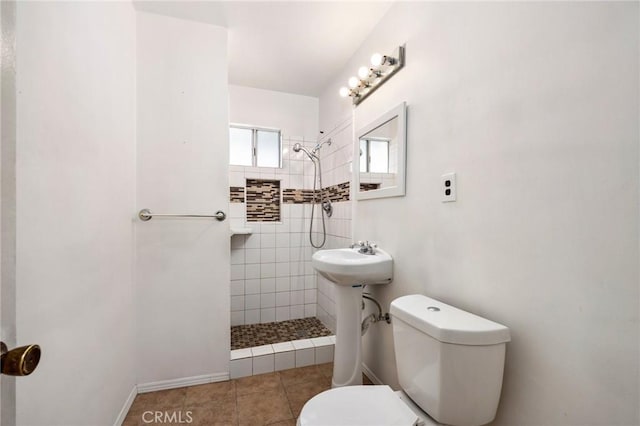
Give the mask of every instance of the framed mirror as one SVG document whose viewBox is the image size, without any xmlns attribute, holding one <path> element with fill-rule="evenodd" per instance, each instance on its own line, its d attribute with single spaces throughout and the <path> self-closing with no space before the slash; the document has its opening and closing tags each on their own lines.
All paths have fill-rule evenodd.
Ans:
<svg viewBox="0 0 640 426">
<path fill-rule="evenodd" d="M 406 142 L 406 103 L 403 102 L 357 132 L 355 141 L 353 163 L 355 198 L 359 200 L 400 196 L 405 196 Z"/>
</svg>

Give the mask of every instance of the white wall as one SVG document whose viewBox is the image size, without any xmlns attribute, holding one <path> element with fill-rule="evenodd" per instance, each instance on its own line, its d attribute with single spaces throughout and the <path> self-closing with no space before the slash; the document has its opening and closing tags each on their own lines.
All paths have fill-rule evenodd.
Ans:
<svg viewBox="0 0 640 426">
<path fill-rule="evenodd" d="M 296 139 L 315 140 L 318 134 L 318 113 L 319 103 L 318 98 L 287 93 L 234 85 L 229 85 L 229 111 L 231 123 L 278 128 L 282 130 L 284 137 Z"/>
<path fill-rule="evenodd" d="M 16 282 L 16 173 L 16 97 L 17 93 L 15 72 L 16 58 L 15 45 L 16 1 L 3 1 L 0 5 L 0 26 L 1 30 L 0 69 L 0 180 L 1 187 L 0 208 L 0 320 L 0 339 L 11 348 L 16 345 L 16 302 L 15 298 Z M 0 378 L 0 424 L 9 425 L 15 424 L 15 378 L 5 376 Z"/>
<path fill-rule="evenodd" d="M 395 281 L 374 291 L 386 309 L 397 296 L 420 292 L 510 326 L 513 340 L 508 345 L 503 395 L 495 425 L 638 424 L 638 282 L 638 32 L 638 3 L 397 3 L 321 97 L 321 127 L 335 123 L 349 111 L 349 101 L 339 98 L 336 91 L 375 51 L 388 52 L 406 42 L 407 66 L 355 110 L 356 130 L 402 101 L 408 102 L 407 197 L 357 202 L 354 237 L 376 241 L 395 257 Z M 391 327 L 377 323 L 364 338 L 364 361 L 383 381 L 397 386 Z M 457 172 L 458 202 L 440 203 L 440 174 Z"/>
<path fill-rule="evenodd" d="M 135 12 L 129 3 L 75 3 L 19 2 L 17 13 L 17 147 L 17 325 L 19 342 L 40 344 L 43 352 L 39 367 L 30 377 L 17 380 L 17 424 L 26 425 L 112 425 L 135 384 L 135 351 L 133 291 L 133 216 L 135 173 Z"/>
<path fill-rule="evenodd" d="M 228 102 L 226 52 L 227 34 L 224 28 L 146 13 L 137 12 L 137 209 L 148 208 L 158 213 L 212 213 L 219 209 L 228 210 Z M 228 373 L 229 347 L 229 223 L 208 219 L 154 219 L 149 222 L 136 221 L 137 301 L 137 359 L 138 383 L 145 384 L 159 381 L 199 376 L 221 379 Z"/>
</svg>

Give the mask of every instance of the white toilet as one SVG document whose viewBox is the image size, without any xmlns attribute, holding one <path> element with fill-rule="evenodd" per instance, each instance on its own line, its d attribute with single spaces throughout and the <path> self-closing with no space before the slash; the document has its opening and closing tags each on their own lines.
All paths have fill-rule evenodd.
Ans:
<svg viewBox="0 0 640 426">
<path fill-rule="evenodd" d="M 442 424 L 460 426 L 484 425 L 494 419 L 499 401 L 502 384 L 506 342 L 510 341 L 509 328 L 422 295 L 408 295 L 394 300 L 391 305 L 392 322 L 398 379 L 402 390 L 395 392 L 388 386 L 353 386 L 336 388 L 320 393 L 308 401 L 303 408 L 297 422 L 299 426 L 401 426 Z"/>
</svg>

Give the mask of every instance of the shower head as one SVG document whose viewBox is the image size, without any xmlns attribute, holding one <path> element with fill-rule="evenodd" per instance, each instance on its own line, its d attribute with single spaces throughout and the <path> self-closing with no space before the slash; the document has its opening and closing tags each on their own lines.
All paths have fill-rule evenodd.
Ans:
<svg viewBox="0 0 640 426">
<path fill-rule="evenodd" d="M 330 138 L 325 141 L 316 145 L 312 151 L 313 155 L 314 154 L 325 144 L 329 145 L 330 146 L 332 142 L 331 138 Z M 321 133 L 323 133 L 322 131 Z"/>
<path fill-rule="evenodd" d="M 298 152 L 303 151 L 313 162 L 315 158 L 318 158 L 315 155 L 315 151 L 312 153 L 310 152 L 299 143 L 295 143 L 297 144 L 294 144 L 293 149 L 294 152 Z"/>
</svg>

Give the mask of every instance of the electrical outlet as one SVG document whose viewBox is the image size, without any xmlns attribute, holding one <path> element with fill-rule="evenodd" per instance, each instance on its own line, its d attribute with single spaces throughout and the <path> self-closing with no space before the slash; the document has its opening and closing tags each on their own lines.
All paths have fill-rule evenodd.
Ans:
<svg viewBox="0 0 640 426">
<path fill-rule="evenodd" d="M 442 183 L 441 184 L 441 202 L 455 202 L 457 198 L 456 183 L 456 173 L 448 173 L 441 176 Z"/>
</svg>

